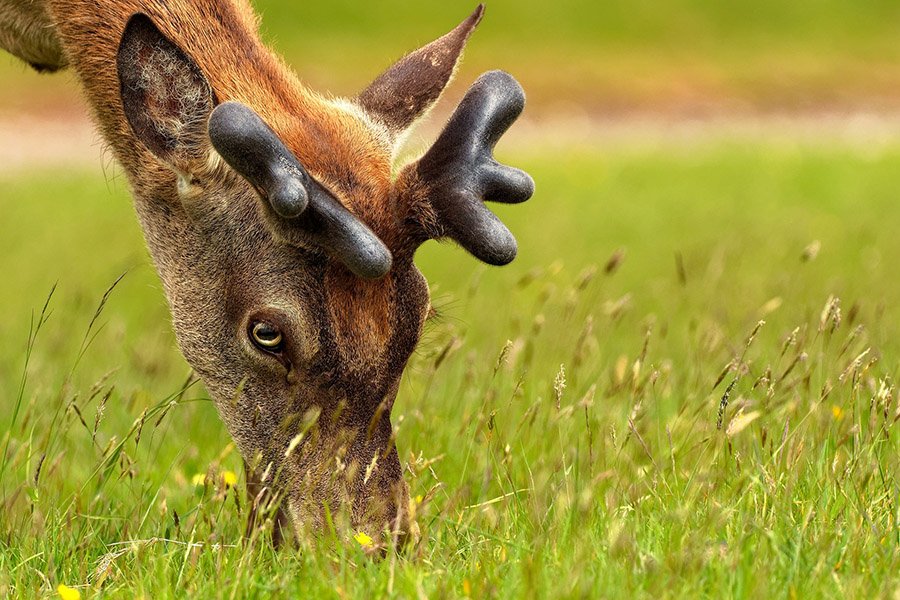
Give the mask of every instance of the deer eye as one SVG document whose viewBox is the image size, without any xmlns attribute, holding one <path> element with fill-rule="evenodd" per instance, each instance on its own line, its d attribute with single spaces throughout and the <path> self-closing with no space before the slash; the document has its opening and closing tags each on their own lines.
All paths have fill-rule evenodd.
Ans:
<svg viewBox="0 0 900 600">
<path fill-rule="evenodd" d="M 252 341 L 257 347 L 263 351 L 271 353 L 278 353 L 281 349 L 283 342 L 283 336 L 278 327 L 269 323 L 260 321 L 251 324 L 249 333 Z"/>
</svg>

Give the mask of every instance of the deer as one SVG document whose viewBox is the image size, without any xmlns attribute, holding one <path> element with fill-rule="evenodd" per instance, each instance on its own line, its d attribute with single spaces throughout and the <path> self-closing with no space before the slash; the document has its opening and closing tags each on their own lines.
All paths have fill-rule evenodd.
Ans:
<svg viewBox="0 0 900 600">
<path fill-rule="evenodd" d="M 485 202 L 522 203 L 534 195 L 535 183 L 527 173 L 494 160 L 493 149 L 524 109 L 526 97 L 520 84 L 505 71 L 488 71 L 473 83 L 429 149 L 404 166 L 395 164 L 406 133 L 431 110 L 455 74 L 462 52 L 484 13 L 483 4 L 447 34 L 399 59 L 353 98 L 334 98 L 310 90 L 258 36 L 258 17 L 247 0 L 0 0 L 0 46 L 41 72 L 74 69 L 100 136 L 127 177 L 137 215 L 169 307 L 177 344 L 190 367 L 204 385 L 243 459 L 249 499 L 248 531 L 270 526 L 274 543 L 322 531 L 328 518 L 342 514 L 342 529 L 367 533 L 379 548 L 395 547 L 419 536 L 394 437 L 391 414 L 404 371 L 431 310 L 429 286 L 413 260 L 417 249 L 430 240 L 451 240 L 483 263 L 501 267 L 516 258 L 518 242 Z"/>
</svg>

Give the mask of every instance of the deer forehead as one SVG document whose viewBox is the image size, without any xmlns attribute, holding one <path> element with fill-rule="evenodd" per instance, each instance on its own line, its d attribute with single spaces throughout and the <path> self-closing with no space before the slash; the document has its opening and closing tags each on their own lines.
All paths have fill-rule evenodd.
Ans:
<svg viewBox="0 0 900 600">
<path fill-rule="evenodd" d="M 388 129 L 374 121 L 356 104 L 342 99 L 328 100 L 309 93 L 310 98 L 300 105 L 274 112 L 271 105 L 259 108 L 258 112 L 303 165 L 322 183 L 332 188 L 333 192 L 352 195 L 356 192 L 386 192 L 390 189 L 393 154 L 393 147 Z"/>
</svg>

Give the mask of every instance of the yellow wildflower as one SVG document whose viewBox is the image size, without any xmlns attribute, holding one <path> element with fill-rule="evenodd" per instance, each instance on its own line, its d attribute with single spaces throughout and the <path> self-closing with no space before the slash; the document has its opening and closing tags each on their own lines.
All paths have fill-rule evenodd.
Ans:
<svg viewBox="0 0 900 600">
<path fill-rule="evenodd" d="M 231 471 L 224 471 L 220 473 L 219 477 L 226 487 L 234 487 L 236 484 L 238 479 L 236 474 Z M 192 484 L 195 486 L 204 486 L 207 482 L 206 474 L 198 473 L 192 477 Z"/>
<path fill-rule="evenodd" d="M 223 471 L 222 474 L 222 478 L 224 482 L 227 487 L 234 487 L 237 482 L 237 476 L 234 472 L 230 471 Z"/>
<path fill-rule="evenodd" d="M 368 535 L 364 532 L 360 531 L 353 537 L 361 547 L 366 548 L 374 546 L 374 540 Z"/>
<path fill-rule="evenodd" d="M 832 405 L 832 413 L 835 420 L 840 421 L 844 418 L 844 412 L 841 407 L 837 405 Z"/>
<path fill-rule="evenodd" d="M 58 594 L 62 600 L 81 600 L 81 595 L 79 590 L 69 587 L 63 584 L 60 584 L 57 589 Z"/>
</svg>

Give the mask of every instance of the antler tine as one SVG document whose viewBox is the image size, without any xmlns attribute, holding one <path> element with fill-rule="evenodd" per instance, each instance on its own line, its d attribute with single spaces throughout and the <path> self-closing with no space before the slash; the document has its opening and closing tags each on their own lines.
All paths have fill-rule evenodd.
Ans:
<svg viewBox="0 0 900 600">
<path fill-rule="evenodd" d="M 436 214 L 442 234 L 453 238 L 476 258 L 493 265 L 506 265 L 517 255 L 517 242 L 509 230 L 482 202 L 523 203 L 533 195 L 535 186 L 532 178 L 523 171 L 500 164 L 491 155 L 499 140 L 523 111 L 525 104 L 524 90 L 511 75 L 501 71 L 492 71 L 483 75 L 472 85 L 435 143 L 417 164 L 417 173 L 430 189 L 429 201 Z"/>
<path fill-rule="evenodd" d="M 288 230 L 288 239 L 300 237 L 311 242 L 342 262 L 358 276 L 370 279 L 382 277 L 390 270 L 392 262 L 391 254 L 377 236 L 316 181 L 309 174 L 268 125 L 250 108 L 238 102 L 225 102 L 214 109 L 209 117 L 208 130 L 213 147 L 232 168 L 250 182 L 265 200 L 280 228 Z"/>
<path fill-rule="evenodd" d="M 229 165 L 251 183 L 268 201 L 277 214 L 285 218 L 296 218 L 306 210 L 309 199 L 306 189 L 310 178 L 305 170 L 273 131 L 252 109 L 238 102 L 225 102 L 214 109 L 210 117 L 208 127 L 211 140 L 216 150 Z"/>
</svg>

